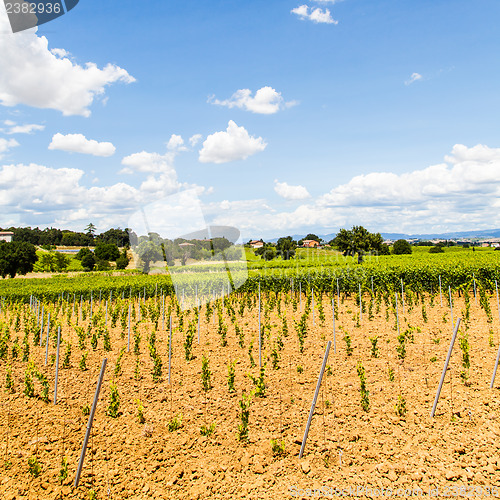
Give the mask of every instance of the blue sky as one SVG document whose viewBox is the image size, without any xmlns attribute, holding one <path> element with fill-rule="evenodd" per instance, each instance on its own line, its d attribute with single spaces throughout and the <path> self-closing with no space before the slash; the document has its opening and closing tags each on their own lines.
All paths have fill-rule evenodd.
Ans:
<svg viewBox="0 0 500 500">
<path fill-rule="evenodd" d="M 113 226 L 126 227 L 133 213 L 149 203 L 161 201 L 182 190 L 194 189 L 208 222 L 240 227 L 245 239 L 315 232 L 323 235 L 358 223 L 373 231 L 418 233 L 500 227 L 498 195 L 500 191 L 499 82 L 500 37 L 497 29 L 500 7 L 497 1 L 365 1 L 153 1 L 147 2 L 82 0 L 72 12 L 36 29 L 12 35 L 2 4 L 0 16 L 0 225 L 53 226 L 81 230 L 91 221 L 103 230 Z"/>
</svg>

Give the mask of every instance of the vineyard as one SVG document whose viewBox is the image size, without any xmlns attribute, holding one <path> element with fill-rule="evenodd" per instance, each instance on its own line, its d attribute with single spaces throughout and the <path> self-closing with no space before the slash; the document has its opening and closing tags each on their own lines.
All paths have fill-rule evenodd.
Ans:
<svg viewBox="0 0 500 500">
<path fill-rule="evenodd" d="M 357 268 L 301 270 L 255 275 L 229 296 L 227 274 L 203 281 L 186 272 L 184 287 L 161 276 L 92 276 L 38 280 L 18 280 L 2 285 L 0 309 L 1 455 L 3 464 L 0 485 L 1 498 L 265 498 L 310 497 L 306 489 L 340 488 L 448 488 L 449 496 L 455 491 L 498 495 L 500 379 L 489 389 L 500 337 L 496 263 L 448 267 L 436 265 L 423 269 L 369 265 Z M 73 487 L 103 358 L 107 364 L 78 486 Z M 327 342 L 332 343 L 303 457 L 298 457 Z M 460 316 L 460 328 L 434 418 L 429 417 L 453 331 Z"/>
</svg>

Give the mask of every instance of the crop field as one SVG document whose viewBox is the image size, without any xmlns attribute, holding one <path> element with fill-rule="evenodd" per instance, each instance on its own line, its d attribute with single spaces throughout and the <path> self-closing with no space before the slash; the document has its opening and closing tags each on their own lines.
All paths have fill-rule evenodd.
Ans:
<svg viewBox="0 0 500 500">
<path fill-rule="evenodd" d="M 63 289 L 64 277 L 58 294 L 46 296 L 41 288 L 5 296 L 0 303 L 0 498 L 174 498 L 312 498 L 350 488 L 361 496 L 381 496 L 382 489 L 411 489 L 424 495 L 438 488 L 440 496 L 500 496 L 500 420 L 500 375 L 489 389 L 500 339 L 496 266 L 471 265 L 478 272 L 450 281 L 451 270 L 422 287 L 423 279 L 399 282 L 394 275 L 383 283 L 385 268 L 377 270 L 373 284 L 369 273 L 361 283 L 324 273 L 250 278 L 250 285 L 223 297 L 222 287 L 205 303 L 185 310 L 181 293 L 173 294 L 161 277 L 128 277 L 128 286 L 94 287 L 93 277 L 80 278 L 80 293 Z M 107 363 L 78 487 L 73 486 L 103 358 Z M 332 343 L 303 455 L 298 457 L 328 341 Z M 461 318 L 458 333 L 434 417 L 430 415 L 457 318 Z"/>
</svg>

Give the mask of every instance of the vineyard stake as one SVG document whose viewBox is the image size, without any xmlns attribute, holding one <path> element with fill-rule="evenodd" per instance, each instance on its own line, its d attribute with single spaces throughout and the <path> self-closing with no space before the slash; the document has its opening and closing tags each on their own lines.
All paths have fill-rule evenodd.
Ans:
<svg viewBox="0 0 500 500">
<path fill-rule="evenodd" d="M 332 314 L 333 332 L 334 351 L 334 354 L 336 354 L 336 340 L 335 321 L 335 311 L 334 300 L 332 297 Z"/>
<path fill-rule="evenodd" d="M 131 305 L 129 302 L 128 320 L 128 339 L 127 348 L 127 352 L 130 352 L 130 343 L 131 325 Z"/>
<path fill-rule="evenodd" d="M 162 328 L 163 332 L 165 330 L 164 326 L 165 318 L 165 297 L 162 292 Z"/>
<path fill-rule="evenodd" d="M 442 292 L 441 279 L 441 275 L 439 275 L 439 287 L 440 295 L 441 307 L 443 306 L 442 299 Z"/>
<path fill-rule="evenodd" d="M 477 306 L 477 301 L 476 288 L 476 284 L 475 275 L 473 272 L 473 287 L 474 293 L 475 303 Z"/>
<path fill-rule="evenodd" d="M 201 307 L 200 302 L 201 301 L 197 300 L 198 306 L 198 326 L 197 324 L 198 330 L 198 346 L 200 343 L 200 315 Z"/>
<path fill-rule="evenodd" d="M 258 314 L 258 318 L 259 334 L 258 332 L 259 338 L 259 368 L 263 367 L 262 366 L 261 346 L 262 342 L 261 333 L 261 297 L 260 280 L 259 283 L 259 295 Z"/>
<path fill-rule="evenodd" d="M 93 293 L 91 290 L 91 296 L 90 313 L 90 320 L 92 320 L 93 303 Z"/>
<path fill-rule="evenodd" d="M 107 326 L 108 310 L 108 302 L 106 299 L 105 308 L 105 326 Z"/>
<path fill-rule="evenodd" d="M 314 308 L 314 289 L 311 290 L 312 296 L 312 312 L 313 326 L 315 325 L 315 321 Z"/>
<path fill-rule="evenodd" d="M 40 334 L 40 348 L 42 345 L 43 334 L 44 318 L 44 305 L 42 305 L 42 315 L 41 319 Z"/>
<path fill-rule="evenodd" d="M 396 291 L 395 295 L 396 313 L 397 325 L 398 337 L 400 334 L 399 315 L 398 310 L 398 295 Z"/>
<path fill-rule="evenodd" d="M 299 459 L 302 458 L 308 435 L 312 419 L 315 409 L 318 396 L 328 357 L 331 346 L 331 341 L 328 341 L 324 357 L 317 384 L 308 419 L 300 451 L 299 455 Z"/>
<path fill-rule="evenodd" d="M 168 376 L 168 380 L 169 386 L 171 383 L 171 364 L 172 344 L 172 317 L 170 314 L 169 324 L 170 322 L 169 331 L 169 365 Z"/>
<path fill-rule="evenodd" d="M 373 280 L 373 276 L 371 276 L 371 287 L 372 295 L 374 295 L 374 289 Z"/>
<path fill-rule="evenodd" d="M 492 377 L 490 385 L 490 388 L 493 388 L 496 375 L 500 358 L 500 344 L 499 346 L 496 359 L 496 360 Z M 499 315 L 499 320 L 500 318 L 500 311 L 499 296 L 497 280 L 495 280 L 496 291 L 497 301 L 497 307 Z"/>
<path fill-rule="evenodd" d="M 430 415 L 432 419 L 435 413 L 443 383 L 451 356 L 453 348 L 456 338 L 460 324 L 461 319 L 457 317 L 457 320 L 453 334 L 450 344 L 447 356 L 437 391 L 435 399 L 432 410 Z"/>
<path fill-rule="evenodd" d="M 339 284 L 339 280 L 337 277 L 337 300 L 338 310 L 340 313 L 340 291 Z"/>
<path fill-rule="evenodd" d="M 498 284 L 496 279 L 495 282 L 496 289 L 497 305 L 497 309 L 499 317 L 499 321 L 500 319 L 500 306 L 499 299 Z"/>
<path fill-rule="evenodd" d="M 359 295 L 359 307 L 360 325 L 362 322 L 362 302 L 361 289 L 361 285 L 362 284 L 358 283 Z"/>
<path fill-rule="evenodd" d="M 452 329 L 453 327 L 453 306 L 452 301 L 451 288 L 449 285 L 449 293 L 450 309 L 451 317 Z"/>
<path fill-rule="evenodd" d="M 301 286 L 301 282 L 299 282 L 299 296 L 300 306 L 299 311 L 302 312 L 302 299 Z"/>
<path fill-rule="evenodd" d="M 48 357 L 48 352 L 49 338 L 50 320 L 50 311 L 48 315 L 47 325 L 46 344 L 46 350 L 45 361 L 45 365 L 47 365 Z"/>
<path fill-rule="evenodd" d="M 490 384 L 490 388 L 493 388 L 496 375 L 500 358 L 500 344 L 499 346 L 494 369 L 491 382 Z"/>
<path fill-rule="evenodd" d="M 404 291 L 404 287 L 403 280 L 401 277 L 401 294 L 402 304 L 402 308 L 403 316 L 405 313 L 405 306 Z"/>
<path fill-rule="evenodd" d="M 61 332 L 61 328 L 59 325 L 58 330 L 57 346 L 56 357 L 56 369 L 55 378 L 54 399 L 54 405 L 58 404 L 57 403 L 57 398 L 58 380 L 59 364 L 60 342 Z"/>
<path fill-rule="evenodd" d="M 97 385 L 93 403 L 88 422 L 85 436 L 83 444 L 74 484 L 74 488 L 78 487 L 79 482 L 84 460 L 90 434 L 93 422 L 95 412 L 103 379 L 106 366 L 107 362 L 107 358 L 104 357 Z"/>
</svg>

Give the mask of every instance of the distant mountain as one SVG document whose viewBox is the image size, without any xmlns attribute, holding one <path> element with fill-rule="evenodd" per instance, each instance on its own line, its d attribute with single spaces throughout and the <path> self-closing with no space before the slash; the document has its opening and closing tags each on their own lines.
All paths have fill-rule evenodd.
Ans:
<svg viewBox="0 0 500 500">
<path fill-rule="evenodd" d="M 469 231 L 464 231 L 444 233 L 415 234 L 393 233 L 380 233 L 384 239 L 394 240 L 401 239 L 418 239 L 422 240 L 439 239 L 477 239 L 500 238 L 500 229 L 487 229 L 489 230 Z M 331 241 L 335 237 L 337 233 L 331 233 L 324 235 L 318 234 L 318 236 L 327 242 Z M 306 234 L 296 234 L 291 237 L 297 241 L 304 238 Z M 275 243 L 278 241 L 279 237 L 264 241 Z"/>
<path fill-rule="evenodd" d="M 477 239 L 500 238 L 500 229 L 487 229 L 489 230 L 471 231 L 464 231 L 444 233 L 414 234 L 411 235 L 398 233 L 381 233 L 384 239 L 418 239 L 422 240 L 435 239 Z"/>
</svg>

